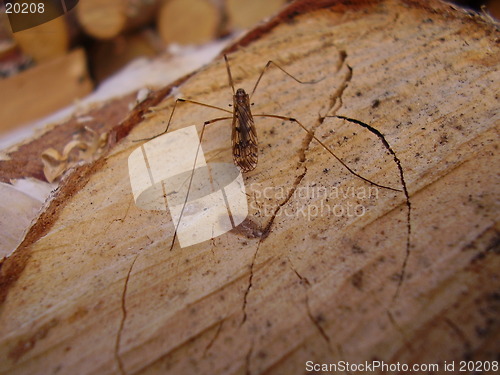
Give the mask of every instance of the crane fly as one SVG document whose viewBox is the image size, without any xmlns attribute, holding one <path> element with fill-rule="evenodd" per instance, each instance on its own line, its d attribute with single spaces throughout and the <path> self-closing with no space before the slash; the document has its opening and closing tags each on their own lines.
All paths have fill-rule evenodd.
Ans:
<svg viewBox="0 0 500 375">
<path fill-rule="evenodd" d="M 258 166 L 258 139 L 254 119 L 256 117 L 274 118 L 295 123 L 313 139 L 317 142 L 336 160 L 353 175 L 370 184 L 381 188 L 397 192 L 403 192 L 405 196 L 407 209 L 407 230 L 406 253 L 394 300 L 397 296 L 405 275 L 405 270 L 410 253 L 411 219 L 411 207 L 410 198 L 400 160 L 381 132 L 375 128 L 356 119 L 338 115 L 322 117 L 331 117 L 343 120 L 361 127 L 369 131 L 380 139 L 383 145 L 392 156 L 398 168 L 401 182 L 402 190 L 376 183 L 358 174 L 343 161 L 323 142 L 317 137 L 296 118 L 273 114 L 253 114 L 251 110 L 252 103 L 251 99 L 267 69 L 273 66 L 295 81 L 300 84 L 314 84 L 322 81 L 325 77 L 315 81 L 301 81 L 271 60 L 263 68 L 252 90 L 249 95 L 243 88 L 235 89 L 228 58 L 224 55 L 225 64 L 228 76 L 229 84 L 232 90 L 233 97 L 232 110 L 228 110 L 220 107 L 188 99 L 180 98 L 176 99 L 165 130 L 161 133 L 149 138 L 140 139 L 135 141 L 147 141 L 167 133 L 178 103 L 183 102 L 214 109 L 226 112 L 226 116 L 204 121 L 200 136 L 200 142 L 195 158 L 195 162 L 192 170 L 188 188 L 188 193 L 185 198 L 184 207 L 188 201 L 189 190 L 193 179 L 198 153 L 206 126 L 213 123 L 225 120 L 232 120 L 232 130 L 231 137 L 232 153 L 234 164 L 244 173 L 252 171 Z M 177 233 L 175 231 L 170 249 L 173 248 Z M 345 58 L 345 52 L 341 51 L 341 55 Z M 176 228 L 180 225 L 180 217 Z"/>
<path fill-rule="evenodd" d="M 228 58 L 227 55 L 224 55 L 225 64 L 228 76 L 229 83 L 232 89 L 233 97 L 232 111 L 216 106 L 189 99 L 177 98 L 175 102 L 166 127 L 164 131 L 152 137 L 135 140 L 137 142 L 150 140 L 158 137 L 168 132 L 175 111 L 178 104 L 183 102 L 219 110 L 231 115 L 208 120 L 204 122 L 200 137 L 200 143 L 203 138 L 205 127 L 210 124 L 225 120 L 232 120 L 232 132 L 231 139 L 233 160 L 235 165 L 244 173 L 252 171 L 256 168 L 258 161 L 258 139 L 254 119 L 254 117 L 263 117 L 274 118 L 295 123 L 307 133 L 310 137 L 316 141 L 345 168 L 352 174 L 366 182 L 375 186 L 393 191 L 401 192 L 401 190 L 376 183 L 360 175 L 351 168 L 344 162 L 325 144 L 319 139 L 296 118 L 272 114 L 252 114 L 251 107 L 251 99 L 268 68 L 274 66 L 299 84 L 313 84 L 321 82 L 325 77 L 318 80 L 308 81 L 301 81 L 288 72 L 272 60 L 268 61 L 259 76 L 250 94 L 249 94 L 242 88 L 235 89 Z"/>
<path fill-rule="evenodd" d="M 250 107 L 250 102 L 249 95 L 240 87 L 233 96 L 234 115 L 232 121 L 232 151 L 234 163 L 244 172 L 249 172 L 256 168 L 258 160 L 258 141 L 254 122 Z"/>
</svg>

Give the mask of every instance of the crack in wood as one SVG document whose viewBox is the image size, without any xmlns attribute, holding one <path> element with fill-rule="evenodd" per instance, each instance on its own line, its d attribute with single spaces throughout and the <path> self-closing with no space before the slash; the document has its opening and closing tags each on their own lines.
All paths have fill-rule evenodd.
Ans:
<svg viewBox="0 0 500 375">
<path fill-rule="evenodd" d="M 219 323 L 216 331 L 214 336 L 210 341 L 205 348 L 203 353 L 203 357 L 205 357 L 208 351 L 213 345 L 221 332 L 222 326 L 225 320 L 225 318 L 219 322 Z"/>
<path fill-rule="evenodd" d="M 464 348 L 465 353 L 470 353 L 472 346 L 470 341 L 467 337 L 466 335 L 461 328 L 450 319 L 446 317 L 445 316 L 444 321 L 451 329 L 458 338 L 462 341 Z"/>
<path fill-rule="evenodd" d="M 347 363 L 348 362 L 345 358 L 344 351 L 343 353 L 343 348 L 341 344 L 338 344 L 337 347 L 337 352 L 338 352 L 341 359 L 343 361 Z M 345 371 L 346 374 L 351 375 L 353 374 L 347 369 Z"/>
<path fill-rule="evenodd" d="M 403 342 L 409 353 L 413 353 L 414 352 L 413 348 L 411 344 L 408 340 L 404 331 L 400 325 L 398 323 L 392 314 L 389 310 L 386 310 L 386 313 L 391 324 L 393 325 L 397 332 L 401 335 Z"/>
<path fill-rule="evenodd" d="M 254 268 L 255 262 L 260 246 L 270 233 L 272 225 L 279 211 L 292 197 L 298 186 L 307 173 L 307 167 L 304 166 L 304 172 L 296 178 L 293 185 L 284 201 L 279 204 L 268 223 L 262 231 L 256 250 L 254 254 L 250 268 L 250 272 L 248 285 L 244 295 L 243 304 L 243 317 L 241 325 L 246 322 L 247 316 L 246 310 L 247 302 L 247 298 L 251 288 L 253 284 Z"/>
<path fill-rule="evenodd" d="M 320 319 L 314 316 L 311 309 L 309 301 L 309 296 L 308 291 L 311 285 L 308 279 L 300 274 L 296 269 L 293 264 L 293 263 L 289 257 L 287 257 L 288 263 L 290 267 L 297 277 L 299 278 L 300 282 L 304 289 L 305 295 L 305 300 L 306 312 L 309 319 L 318 331 L 327 344 L 329 350 L 333 356 L 333 351 L 331 345 L 331 339 L 323 328 L 320 323 Z"/>
<path fill-rule="evenodd" d="M 407 209 L 407 229 L 406 250 L 396 291 L 393 297 L 393 301 L 397 299 L 403 282 L 405 277 L 407 265 L 410 256 L 412 227 L 411 224 L 411 202 L 401 162 L 383 134 L 377 129 L 359 120 L 344 116 L 336 115 L 332 117 L 341 119 L 360 126 L 368 130 L 374 134 L 380 139 L 384 146 L 393 157 L 398 169 L 403 190 L 405 197 Z"/>
<path fill-rule="evenodd" d="M 240 326 L 244 324 L 247 319 L 247 315 L 246 308 L 248 299 L 248 295 L 253 285 L 254 270 L 255 262 L 260 246 L 267 236 L 265 238 L 262 234 L 260 238 L 250 266 L 250 271 L 247 288 L 246 288 L 243 299 L 243 307 L 242 305 L 243 317 Z M 270 224 L 272 224 L 271 220 L 267 227 L 271 228 L 270 227 Z M 277 210 L 275 213 L 276 214 Z"/>
<path fill-rule="evenodd" d="M 319 319 L 315 317 L 314 316 L 311 311 L 307 289 L 306 288 L 305 297 L 305 302 L 306 306 L 307 314 L 309 318 L 314 325 L 316 327 L 320 334 L 326 342 L 330 352 L 334 353 L 333 352 L 330 346 L 331 345 L 331 341 L 329 336 L 328 336 L 326 332 L 321 325 Z"/>
<path fill-rule="evenodd" d="M 342 83 L 339 87 L 333 94 L 331 97 L 331 103 L 329 111 L 331 111 L 335 114 L 343 105 L 342 97 L 345 90 L 348 86 L 350 81 L 352 80 L 353 72 L 352 68 L 346 63 L 347 55 L 346 51 L 340 51 L 341 59 L 339 63 L 338 71 L 340 71 L 344 63 L 348 70 L 348 72 Z M 321 118 L 321 124 L 324 120 L 324 118 Z"/>
<path fill-rule="evenodd" d="M 324 121 L 326 117 L 319 117 L 316 126 L 311 130 L 306 130 L 307 133 L 301 150 L 298 151 L 301 156 L 299 159 L 299 165 L 304 165 L 304 172 L 296 178 L 293 185 L 284 201 L 278 205 L 271 218 L 263 230 L 251 263 L 248 285 L 243 298 L 243 317 L 240 325 L 243 325 L 247 319 L 247 315 L 246 308 L 248 300 L 248 295 L 253 285 L 254 269 L 255 262 L 261 244 L 271 232 L 271 228 L 278 213 L 283 206 L 289 202 L 299 185 L 305 176 L 307 172 L 305 153 L 309 148 L 314 138 L 324 147 L 329 151 L 327 147 L 315 137 L 315 131 Z M 339 109 L 342 104 L 342 95 L 352 77 L 352 68 L 346 64 L 349 70 L 349 72 L 339 88 L 333 94 L 331 98 L 330 107 L 329 111 L 331 111 L 336 104 L 338 99 L 340 104 Z M 337 67 L 338 72 L 344 64 L 347 58 L 347 54 L 344 50 L 339 51 L 340 58 Z M 350 172 L 352 170 L 339 160 Z M 298 122 L 294 119 L 290 117 L 290 121 Z M 328 337 L 323 331 L 322 336 Z M 363 179 L 365 179 L 354 172 L 353 173 Z M 313 321 L 316 322 L 314 318 L 310 315 Z"/>
<path fill-rule="evenodd" d="M 253 350 L 254 343 L 252 341 L 249 349 L 245 357 L 245 374 L 247 375 L 251 375 L 250 366 L 251 357 Z"/>
<path fill-rule="evenodd" d="M 128 284 L 133 267 L 141 252 L 138 252 L 135 256 L 131 264 L 126 276 L 123 290 L 121 298 L 121 305 L 122 315 L 118 331 L 116 336 L 115 345 L 114 355 L 119 371 L 122 375 L 126 374 L 123 363 L 122 359 L 119 352 L 120 348 L 121 338 L 125 322 L 127 316 L 126 303 L 126 295 L 128 287 Z"/>
<path fill-rule="evenodd" d="M 120 218 L 114 219 L 105 227 L 104 232 L 106 234 L 113 223 L 118 222 L 123 223 L 127 216 L 131 206 L 134 201 L 132 198 L 129 202 L 129 203 L 124 215 Z"/>
<path fill-rule="evenodd" d="M 243 317 L 240 326 L 244 324 L 247 319 L 247 314 L 246 310 L 247 302 L 248 295 L 253 284 L 252 285 L 253 279 L 253 270 L 255 262 L 256 257 L 261 243 L 262 243 L 262 240 L 259 240 L 256 250 L 253 257 L 252 262 L 250 266 L 250 273 L 248 283 L 243 298 L 243 307 L 242 305 Z"/>
<path fill-rule="evenodd" d="M 214 230 L 212 227 L 212 232 L 211 247 L 210 249 L 213 259 L 215 259 L 215 254 L 214 249 L 216 246 L 214 235 Z"/>
<path fill-rule="evenodd" d="M 405 197 L 405 203 L 407 207 L 407 229 L 406 250 L 396 290 L 392 300 L 395 301 L 399 295 L 400 290 L 406 274 L 406 270 L 411 250 L 411 235 L 412 231 L 411 220 L 411 202 L 401 162 L 383 134 L 377 129 L 368 124 L 356 119 L 335 114 L 343 105 L 342 96 L 353 76 L 353 68 L 346 63 L 348 55 L 343 49 L 339 53 L 341 57 L 337 69 L 339 71 L 344 63 L 350 71 L 341 86 L 335 92 L 332 97 L 331 107 L 330 111 L 334 113 L 319 119 L 322 124 L 326 118 L 331 117 L 341 119 L 360 126 L 368 130 L 379 138 L 384 146 L 392 156 L 397 166 L 399 172 L 401 183 Z M 366 181 L 382 188 L 386 188 L 370 181 L 360 176 L 345 164 L 341 160 L 337 159 L 352 173 Z M 392 190 L 398 190 L 390 188 Z"/>
</svg>

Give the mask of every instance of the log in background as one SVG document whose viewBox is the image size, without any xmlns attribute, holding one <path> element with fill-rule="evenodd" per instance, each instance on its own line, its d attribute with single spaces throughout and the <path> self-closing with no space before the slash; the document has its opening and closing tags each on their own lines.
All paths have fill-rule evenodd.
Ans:
<svg viewBox="0 0 500 375">
<path fill-rule="evenodd" d="M 302 209 L 320 205 L 322 198 L 311 191 L 366 191 L 370 186 L 347 171 L 295 124 L 273 119 L 256 119 L 260 141 L 259 166 L 245 177 L 251 211 L 248 219 L 237 229 L 215 239 L 188 248 L 170 247 L 174 227 L 167 212 L 145 211 L 135 207 L 130 189 L 127 158 L 138 145 L 131 140 L 156 134 L 164 128 L 174 99 L 166 99 L 104 158 L 89 166 L 78 168 L 62 182 L 58 192 L 15 253 L 2 264 L 2 299 L 0 322 L 1 373 L 47 373 L 296 374 L 305 373 L 305 361 L 334 363 L 341 360 L 357 363 L 378 359 L 391 363 L 441 363 L 448 361 L 497 359 L 499 331 L 498 187 L 498 31 L 481 19 L 440 3 L 358 2 L 340 3 L 317 1 L 293 6 L 242 40 L 229 57 L 236 83 L 250 91 L 261 69 L 270 58 L 304 81 L 327 77 L 316 85 L 299 85 L 275 69 L 266 74 L 254 98 L 254 112 L 296 116 L 354 170 L 376 182 L 401 188 L 397 166 L 377 137 L 354 124 L 324 115 L 342 115 L 362 121 L 382 131 L 401 162 L 412 205 L 410 252 L 403 282 L 396 296 L 406 254 L 407 210 L 404 194 L 379 189 L 377 197 L 351 196 L 330 199 L 330 205 L 364 205 L 367 214 L 360 216 L 318 215 L 304 218 Z M 227 108 L 232 99 L 222 58 L 179 85 L 182 96 Z M 203 140 L 204 153 L 210 161 L 230 161 L 230 126 L 219 122 L 208 127 Z M 220 117 L 222 112 L 186 104 L 176 110 L 173 129 Z M 119 139 L 139 115 L 132 113 L 130 119 L 114 130 Z M 257 195 L 265 189 L 272 193 L 270 198 Z"/>
</svg>

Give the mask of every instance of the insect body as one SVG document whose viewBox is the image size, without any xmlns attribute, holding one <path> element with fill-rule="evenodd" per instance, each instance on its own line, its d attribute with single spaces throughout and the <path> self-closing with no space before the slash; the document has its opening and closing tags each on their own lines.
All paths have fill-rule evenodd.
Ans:
<svg viewBox="0 0 500 375">
<path fill-rule="evenodd" d="M 264 74 L 271 65 L 275 66 L 285 74 L 300 84 L 314 84 L 319 82 L 325 78 L 314 81 L 301 81 L 289 73 L 280 66 L 272 61 L 268 61 L 258 78 L 250 94 L 247 94 L 245 90 L 241 88 L 235 89 L 227 55 L 224 56 L 229 81 L 233 94 L 233 111 L 189 99 L 177 98 L 169 118 L 165 131 L 149 138 L 139 139 L 135 141 L 141 141 L 150 140 L 167 133 L 178 103 L 184 102 L 219 110 L 231 115 L 210 120 L 204 122 L 200 137 L 202 141 L 206 126 L 215 122 L 232 119 L 232 150 L 234 163 L 240 168 L 242 172 L 250 172 L 256 168 L 258 160 L 258 146 L 257 135 L 253 117 L 266 117 L 279 119 L 295 123 L 305 131 L 312 138 L 316 141 L 331 155 L 351 173 L 357 177 L 375 186 L 394 191 L 400 192 L 401 190 L 376 183 L 358 174 L 345 163 L 326 145 L 299 121 L 295 118 L 272 114 L 252 114 L 250 100 L 257 88 Z"/>
<path fill-rule="evenodd" d="M 384 146 L 393 157 L 400 173 L 400 177 L 403 190 L 394 188 L 376 183 L 358 174 L 343 161 L 323 142 L 311 131 L 295 118 L 272 114 L 251 114 L 251 99 L 267 69 L 272 65 L 300 84 L 312 84 L 320 82 L 322 79 L 315 81 L 303 82 L 293 76 L 273 61 L 268 61 L 257 80 L 249 95 L 242 87 L 235 90 L 228 59 L 224 54 L 225 62 L 229 80 L 233 95 L 232 111 L 219 107 L 188 99 L 178 98 L 175 102 L 166 127 L 165 131 L 152 137 L 136 141 L 150 140 L 167 133 L 177 105 L 180 101 L 219 110 L 226 113 L 226 116 L 212 119 L 204 122 L 200 137 L 200 145 L 207 125 L 224 120 L 232 120 L 232 152 L 234 164 L 243 172 L 250 172 L 256 168 L 258 161 L 258 140 L 254 121 L 254 117 L 265 117 L 278 119 L 297 124 L 304 131 L 354 176 L 372 185 L 385 189 L 404 193 L 408 210 L 407 219 L 407 236 L 406 253 L 397 290 L 398 292 L 404 278 L 405 270 L 410 250 L 410 237 L 411 233 L 410 224 L 411 205 L 400 161 L 383 135 L 376 129 L 358 120 L 342 116 L 327 116 L 344 120 L 362 127 L 368 130 L 373 134 L 380 138 Z M 189 192 L 194 174 L 196 164 L 197 152 L 188 186 L 188 193 L 185 199 L 184 208 L 188 200 Z M 172 250 L 176 236 L 175 232 L 170 250 Z M 341 57 L 345 58 L 345 53 L 341 53 Z M 176 227 L 180 225 L 180 217 Z"/>
<path fill-rule="evenodd" d="M 249 172 L 256 168 L 258 160 L 258 141 L 254 122 L 250 107 L 250 103 L 249 96 L 244 89 L 239 88 L 233 98 L 233 103 L 234 113 L 232 125 L 232 150 L 234 162 L 243 172 Z"/>
</svg>

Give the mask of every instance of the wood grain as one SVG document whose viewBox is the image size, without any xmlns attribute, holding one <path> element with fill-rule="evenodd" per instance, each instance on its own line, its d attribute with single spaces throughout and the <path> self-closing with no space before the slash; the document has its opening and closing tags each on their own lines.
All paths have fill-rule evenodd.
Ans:
<svg viewBox="0 0 500 375">
<path fill-rule="evenodd" d="M 266 73 L 254 97 L 254 112 L 296 117 L 355 171 L 379 184 L 402 188 L 396 163 L 377 137 L 356 124 L 326 115 L 352 118 L 379 129 L 400 160 L 411 201 L 411 244 L 407 258 L 407 204 L 403 193 L 379 189 L 368 195 L 370 185 L 352 175 L 294 123 L 272 119 L 255 118 L 260 140 L 259 166 L 245 177 L 251 214 L 240 227 L 215 239 L 186 248 L 175 246 L 169 251 L 174 232 L 168 212 L 140 210 L 133 202 L 126 159 L 139 145 L 132 140 L 161 133 L 173 107 L 173 97 L 166 98 L 127 136 L 131 121 L 126 122 L 111 153 L 90 166 L 79 168 L 61 186 L 59 192 L 13 256 L 3 261 L 0 281 L 5 295 L 0 310 L 0 372 L 12 374 L 30 373 L 223 374 L 303 374 L 306 361 L 321 363 L 379 361 L 414 364 L 496 359 L 500 334 L 498 319 L 499 267 L 498 174 L 494 172 L 498 162 L 498 31 L 483 20 L 438 2 L 315 2 L 297 2 L 268 24 L 254 30 L 233 47 L 229 57 L 236 85 L 250 91 L 265 63 L 271 59 L 302 80 L 325 78 L 315 85 L 299 85 L 275 68 Z M 181 96 L 226 108 L 232 100 L 223 59 L 218 59 L 178 86 Z M 208 125 L 203 140 L 203 149 L 209 161 L 231 161 L 229 123 Z M 195 124 L 224 115 L 221 111 L 185 104 L 177 106 L 171 130 Z M 313 214 L 323 203 L 344 208 L 343 214 Z M 347 207 L 363 206 L 364 214 L 347 214 Z M 405 277 L 396 295 L 406 259 Z M 138 123 L 137 113 L 129 115 Z"/>
</svg>

